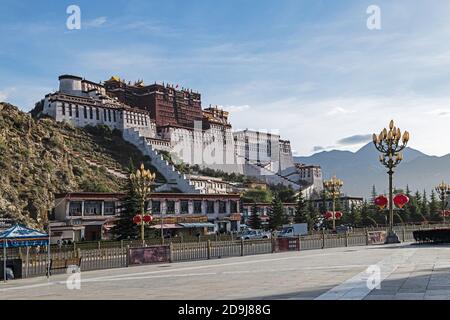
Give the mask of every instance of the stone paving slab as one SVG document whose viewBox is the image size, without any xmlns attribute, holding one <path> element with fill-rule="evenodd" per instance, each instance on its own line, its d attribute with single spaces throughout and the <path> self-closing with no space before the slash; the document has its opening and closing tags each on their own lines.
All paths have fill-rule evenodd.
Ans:
<svg viewBox="0 0 450 320">
<path fill-rule="evenodd" d="M 154 299 L 158 300 L 171 299 L 182 299 L 215 300 L 219 299 L 246 300 L 274 299 L 299 300 L 320 298 L 350 300 L 420 300 L 450 300 L 450 247 L 416 246 L 402 244 L 398 245 L 341 248 L 272 254 L 159 265 L 151 265 L 119 269 L 103 270 L 81 273 L 81 290 L 68 290 L 66 284 L 67 275 L 56 275 L 49 278 L 32 278 L 0 283 L 0 299 Z M 367 268 L 374 265 L 380 266 L 382 278 L 381 289 L 367 289 Z"/>
</svg>

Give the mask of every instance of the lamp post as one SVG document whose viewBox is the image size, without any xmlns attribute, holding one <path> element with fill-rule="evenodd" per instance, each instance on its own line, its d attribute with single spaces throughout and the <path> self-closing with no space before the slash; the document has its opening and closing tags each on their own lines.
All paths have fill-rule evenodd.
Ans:
<svg viewBox="0 0 450 320">
<path fill-rule="evenodd" d="M 140 224 L 141 230 L 141 239 L 144 243 L 144 237 L 145 225 L 144 221 L 145 211 L 145 203 L 146 199 L 150 196 L 151 192 L 151 187 L 155 178 L 155 173 L 151 173 L 151 170 L 146 170 L 142 163 L 141 166 L 136 172 L 130 174 L 130 180 L 133 188 L 139 199 L 140 208 L 140 212 L 142 223 Z"/>
<path fill-rule="evenodd" d="M 336 228 L 336 217 L 335 206 L 336 198 L 340 196 L 340 190 L 343 185 L 343 181 L 339 179 L 336 178 L 336 176 L 332 176 L 334 177 L 329 180 L 325 180 L 323 183 L 324 189 L 331 195 L 332 199 L 332 210 L 333 230 L 337 229 Z"/>
<path fill-rule="evenodd" d="M 442 213 L 444 220 L 444 224 L 446 221 L 446 215 L 445 210 L 447 206 L 447 193 L 450 189 L 450 186 L 443 181 L 439 184 L 439 185 L 435 187 L 435 191 L 437 192 L 441 201 L 442 209 Z"/>
<path fill-rule="evenodd" d="M 409 140 L 409 132 L 405 131 L 402 136 L 400 129 L 395 127 L 393 119 L 391 120 L 389 126 L 389 131 L 385 128 L 381 131 L 379 135 L 373 133 L 373 142 L 376 148 L 381 154 L 379 158 L 380 163 L 385 166 L 388 170 L 387 172 L 389 176 L 389 231 L 385 243 L 400 243 L 399 239 L 393 228 L 393 187 L 392 182 L 394 170 L 393 170 L 403 159 L 403 154 L 400 152 L 407 147 L 406 146 Z"/>
</svg>

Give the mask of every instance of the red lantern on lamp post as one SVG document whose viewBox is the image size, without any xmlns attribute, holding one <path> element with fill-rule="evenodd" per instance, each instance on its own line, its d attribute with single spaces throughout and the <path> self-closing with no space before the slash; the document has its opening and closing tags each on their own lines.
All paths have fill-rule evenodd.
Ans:
<svg viewBox="0 0 450 320">
<path fill-rule="evenodd" d="M 382 210 L 383 209 L 387 206 L 388 202 L 387 196 L 381 195 L 374 199 L 374 203 L 378 208 Z"/>
<path fill-rule="evenodd" d="M 140 225 L 142 222 L 142 216 L 139 214 L 135 215 L 133 218 L 133 222 L 138 225 Z"/>
<path fill-rule="evenodd" d="M 339 211 L 327 211 L 324 215 L 325 219 L 327 220 L 331 220 L 333 221 L 333 225 L 335 225 L 335 221 L 341 219 L 343 215 L 343 213 Z"/>
<path fill-rule="evenodd" d="M 409 202 L 409 198 L 406 195 L 402 194 L 397 194 L 393 199 L 395 206 L 401 209 Z"/>
<path fill-rule="evenodd" d="M 144 215 L 143 219 L 144 223 L 148 224 L 152 222 L 153 221 L 153 217 L 152 216 L 147 214 L 148 215 Z"/>
</svg>

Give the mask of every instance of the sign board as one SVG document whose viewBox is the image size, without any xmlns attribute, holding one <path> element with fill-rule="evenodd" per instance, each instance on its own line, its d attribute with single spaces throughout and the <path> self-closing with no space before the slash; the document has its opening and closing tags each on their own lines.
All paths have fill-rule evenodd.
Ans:
<svg viewBox="0 0 450 320">
<path fill-rule="evenodd" d="M 371 245 L 380 244 L 384 244 L 386 239 L 386 231 L 370 231 L 369 233 L 368 231 L 368 236 L 369 244 Z"/>
<path fill-rule="evenodd" d="M 276 245 L 277 249 L 276 251 L 297 251 L 300 249 L 299 246 L 299 239 L 297 238 L 278 238 L 276 241 L 277 247 Z"/>
<path fill-rule="evenodd" d="M 208 218 L 205 214 L 200 216 L 191 216 L 173 217 L 175 216 L 169 217 L 163 217 L 163 223 L 166 224 L 188 223 L 197 223 L 208 222 Z M 153 224 L 160 224 L 161 222 L 161 218 L 159 217 L 154 217 Z"/>
<path fill-rule="evenodd" d="M 6 229 L 12 227 L 14 221 L 12 219 L 6 218 L 0 218 L 0 229 Z"/>
<path fill-rule="evenodd" d="M 140 248 L 130 248 L 128 254 L 128 265 L 139 265 L 144 264 L 159 263 L 170 262 L 170 245 L 160 245 L 158 246 L 152 246 Z"/>
</svg>

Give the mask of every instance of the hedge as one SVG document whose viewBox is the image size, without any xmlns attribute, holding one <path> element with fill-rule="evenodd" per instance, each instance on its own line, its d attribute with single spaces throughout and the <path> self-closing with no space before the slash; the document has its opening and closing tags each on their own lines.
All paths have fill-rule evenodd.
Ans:
<svg viewBox="0 0 450 320">
<path fill-rule="evenodd" d="M 419 230 L 413 231 L 413 235 L 414 239 L 418 242 L 423 242 L 444 243 L 450 243 L 450 229 L 436 229 L 432 230 Z"/>
</svg>

